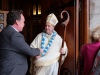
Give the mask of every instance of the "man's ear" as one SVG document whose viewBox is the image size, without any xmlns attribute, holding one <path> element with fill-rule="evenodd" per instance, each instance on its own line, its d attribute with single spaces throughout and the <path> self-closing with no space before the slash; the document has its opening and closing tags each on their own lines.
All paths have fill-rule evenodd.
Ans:
<svg viewBox="0 0 100 75">
<path fill-rule="evenodd" d="M 19 21 L 17 19 L 15 23 L 17 24 L 15 25 L 19 25 Z"/>
</svg>

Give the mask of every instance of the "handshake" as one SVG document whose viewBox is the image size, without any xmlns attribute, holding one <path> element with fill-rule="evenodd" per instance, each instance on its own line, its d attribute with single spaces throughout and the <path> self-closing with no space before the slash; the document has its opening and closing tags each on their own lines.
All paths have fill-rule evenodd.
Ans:
<svg viewBox="0 0 100 75">
<path fill-rule="evenodd" d="M 40 51 L 40 55 L 36 56 L 36 59 L 39 59 L 40 58 L 42 53 L 43 53 L 43 50 L 39 48 L 38 48 Z"/>
</svg>

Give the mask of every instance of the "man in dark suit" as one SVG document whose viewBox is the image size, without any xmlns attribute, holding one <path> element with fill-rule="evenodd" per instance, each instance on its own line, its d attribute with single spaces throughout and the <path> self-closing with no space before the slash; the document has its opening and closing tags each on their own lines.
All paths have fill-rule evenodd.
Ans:
<svg viewBox="0 0 100 75">
<path fill-rule="evenodd" d="M 36 56 L 41 55 L 39 54 L 43 51 L 40 49 L 36 48 L 32 48 L 26 43 L 22 34 L 18 32 L 21 32 L 23 30 L 24 24 L 25 19 L 24 18 L 23 14 L 21 10 L 17 10 L 19 11 L 10 11 L 7 15 L 7 23 L 8 25 L 4 28 L 0 34 L 0 75 L 26 75 L 26 74 L 28 67 L 27 60 L 27 56 Z"/>
</svg>

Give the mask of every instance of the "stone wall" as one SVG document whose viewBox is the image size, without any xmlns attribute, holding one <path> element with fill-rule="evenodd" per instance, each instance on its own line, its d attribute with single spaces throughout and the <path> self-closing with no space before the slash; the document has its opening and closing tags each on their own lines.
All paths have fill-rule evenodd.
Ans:
<svg viewBox="0 0 100 75">
<path fill-rule="evenodd" d="M 99 25 L 100 27 L 100 0 L 90 0 L 90 31 L 94 29 L 92 28 L 94 28 Z"/>
</svg>

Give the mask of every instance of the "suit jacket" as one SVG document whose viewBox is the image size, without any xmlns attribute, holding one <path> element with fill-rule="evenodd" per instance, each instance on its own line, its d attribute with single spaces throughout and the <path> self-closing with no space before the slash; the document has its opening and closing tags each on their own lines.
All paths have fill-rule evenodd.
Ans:
<svg viewBox="0 0 100 75">
<path fill-rule="evenodd" d="M 97 53 L 100 48 L 100 42 L 94 42 L 90 44 L 86 44 L 82 46 L 81 51 L 81 67 L 80 65 L 82 72 L 83 70 L 83 74 L 81 75 L 90 75 L 91 70 L 93 65 L 94 60 Z"/>
<path fill-rule="evenodd" d="M 4 28 L 0 34 L 0 75 L 25 75 L 27 71 L 28 67 L 27 61 L 27 57 L 28 55 L 33 56 L 39 55 L 40 54 L 40 50 L 33 48 L 32 48 L 26 43 L 22 34 L 16 31 L 13 27 L 9 26 L 8 26 Z"/>
</svg>

